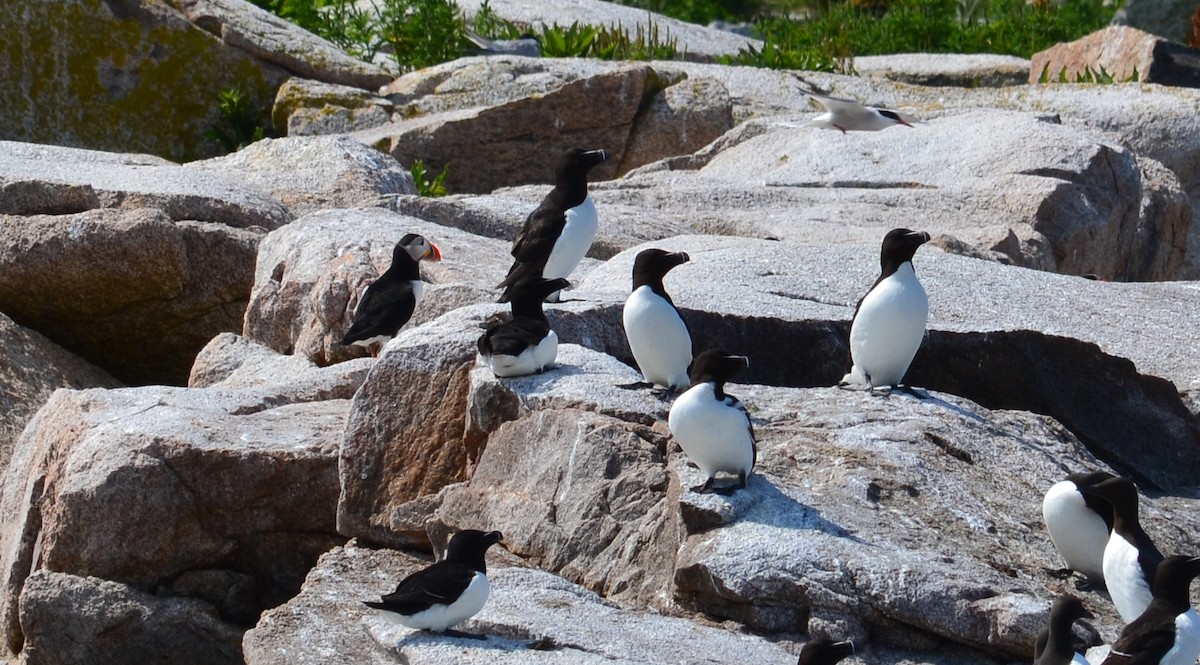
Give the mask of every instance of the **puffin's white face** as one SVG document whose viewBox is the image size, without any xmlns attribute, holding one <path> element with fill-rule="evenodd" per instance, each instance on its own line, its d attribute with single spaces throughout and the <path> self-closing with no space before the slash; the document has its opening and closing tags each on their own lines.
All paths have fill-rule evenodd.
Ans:
<svg viewBox="0 0 1200 665">
<path fill-rule="evenodd" d="M 419 236 L 405 246 L 408 252 L 413 259 L 418 261 L 425 259 L 432 261 L 440 261 L 442 257 L 439 248 L 434 244 L 422 236 Z"/>
</svg>

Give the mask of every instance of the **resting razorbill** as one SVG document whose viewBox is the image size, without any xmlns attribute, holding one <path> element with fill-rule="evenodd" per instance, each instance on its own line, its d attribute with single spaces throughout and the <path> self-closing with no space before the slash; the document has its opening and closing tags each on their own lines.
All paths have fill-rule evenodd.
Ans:
<svg viewBox="0 0 1200 665">
<path fill-rule="evenodd" d="M 1111 530 L 1112 511 L 1107 502 L 1095 496 L 1086 496 L 1079 491 L 1080 487 L 1093 485 L 1114 477 L 1111 473 L 1101 471 L 1089 473 L 1074 473 L 1052 486 L 1045 494 L 1042 506 L 1043 519 L 1051 540 L 1069 568 L 1086 576 L 1089 584 L 1103 587 L 1103 556 Z"/>
<path fill-rule="evenodd" d="M 1072 627 L 1075 621 L 1081 618 L 1093 618 L 1092 614 L 1084 608 L 1081 599 L 1065 594 L 1059 596 L 1052 605 L 1047 625 L 1040 631 L 1035 640 L 1034 665 L 1090 665 L 1084 656 L 1076 652 L 1072 644 Z"/>
<path fill-rule="evenodd" d="M 1174 556 L 1163 560 L 1157 568 L 1154 580 L 1153 599 L 1145 611 L 1136 619 L 1125 626 L 1117 640 L 1112 646 L 1104 665 L 1194 665 L 1200 655 L 1200 614 L 1190 605 L 1190 584 L 1200 573 L 1200 557 Z"/>
<path fill-rule="evenodd" d="M 689 459 L 708 477 L 702 485 L 690 489 L 696 492 L 713 492 L 727 494 L 744 487 L 756 461 L 756 446 L 751 422 L 745 408 L 738 399 L 723 392 L 724 384 L 748 365 L 748 357 L 731 355 L 719 350 L 708 350 L 698 355 L 693 362 L 691 377 L 692 386 L 675 400 L 668 414 L 668 425 L 672 434 Z M 737 475 L 737 484 L 721 488 L 714 488 L 715 476 L 720 472 Z"/>
<path fill-rule="evenodd" d="M 1113 517 L 1113 528 L 1104 550 L 1103 563 L 1104 580 L 1110 596 L 1119 614 L 1126 623 L 1132 622 L 1146 609 L 1153 597 L 1151 587 L 1157 567 L 1164 557 L 1140 525 L 1138 510 L 1138 491 L 1131 481 L 1122 477 L 1115 477 L 1096 484 L 1078 488 L 1085 496 L 1092 495 L 1104 500 L 1111 506 Z"/>
<path fill-rule="evenodd" d="M 511 304 L 512 319 L 491 328 L 478 339 L 477 346 L 479 353 L 496 377 L 512 377 L 539 373 L 553 366 L 557 353 L 558 339 L 544 314 L 542 304 L 547 295 L 570 286 L 566 279 L 546 279 L 538 277 L 525 277 L 513 284 Z"/>
<path fill-rule="evenodd" d="M 515 258 L 507 276 L 497 287 L 505 289 L 499 301 L 506 302 L 511 299 L 512 286 L 523 277 L 538 276 L 550 279 L 568 277 L 581 261 L 590 247 L 598 228 L 598 219 L 594 203 L 587 189 L 587 175 L 590 169 L 607 159 L 609 154 L 603 150 L 585 150 L 573 148 L 564 155 L 556 169 L 555 186 L 538 207 L 527 218 L 522 229 L 515 239 L 511 254 Z M 548 299 L 554 303 L 560 298 L 556 291 Z"/>
<path fill-rule="evenodd" d="M 378 279 L 368 286 L 354 312 L 352 325 L 342 340 L 342 345 L 354 345 L 367 347 L 375 357 L 378 347 L 397 335 L 400 329 L 409 321 L 423 293 L 424 284 L 421 280 L 419 264 L 420 260 L 440 261 L 442 256 L 438 247 L 420 235 L 409 233 L 394 247 L 391 265 Z"/>
<path fill-rule="evenodd" d="M 682 252 L 670 253 L 660 249 L 647 249 L 639 252 L 634 261 L 632 291 L 625 303 L 623 311 L 623 324 L 633 356 L 647 384 L 654 389 L 668 393 L 683 390 L 690 386 L 689 371 L 692 361 L 692 344 L 689 330 L 663 285 L 665 273 L 689 260 L 689 256 Z"/>
<path fill-rule="evenodd" d="M 798 660 L 797 665 L 834 665 L 854 653 L 854 644 L 850 641 L 835 641 L 829 638 L 815 638 L 805 643 L 801 650 Z"/>
</svg>

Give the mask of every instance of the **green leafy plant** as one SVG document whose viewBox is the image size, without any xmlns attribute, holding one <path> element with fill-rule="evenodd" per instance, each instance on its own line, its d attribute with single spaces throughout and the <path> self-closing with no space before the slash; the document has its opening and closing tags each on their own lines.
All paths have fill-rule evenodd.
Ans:
<svg viewBox="0 0 1200 665">
<path fill-rule="evenodd" d="M 410 172 L 414 180 L 419 196 L 434 197 L 446 196 L 448 192 L 444 184 L 449 170 L 449 164 L 445 164 L 439 175 L 429 180 L 427 167 L 423 161 L 418 159 L 413 162 Z"/>
<path fill-rule="evenodd" d="M 666 37 L 660 36 L 659 26 L 651 20 L 645 27 L 638 23 L 632 38 L 627 30 L 619 26 L 615 28 L 607 26 L 601 26 L 595 38 L 591 51 L 592 57 L 611 60 L 673 60 L 678 54 L 677 42 L 667 33 Z"/>
<path fill-rule="evenodd" d="M 1083 71 L 1073 77 L 1069 77 L 1065 67 L 1061 68 L 1056 82 L 1064 84 L 1068 83 L 1109 85 L 1119 83 L 1137 82 L 1140 78 L 1138 71 L 1135 67 L 1129 76 L 1124 79 L 1118 80 L 1100 64 L 1094 69 L 1087 65 Z M 1043 67 L 1039 80 L 1039 84 L 1049 83 L 1049 63 Z"/>
<path fill-rule="evenodd" d="M 258 122 L 259 115 L 252 102 L 251 98 L 236 87 L 218 92 L 218 103 L 219 119 L 215 125 L 204 133 L 205 137 L 219 144 L 228 152 L 233 152 L 265 137 L 265 128 Z"/>
<path fill-rule="evenodd" d="M 378 30 L 382 41 L 389 47 L 391 57 L 401 71 L 410 71 L 452 60 L 460 56 L 466 46 L 465 33 L 465 21 L 459 8 L 450 0 L 384 0 L 382 7 L 377 7 Z"/>
<path fill-rule="evenodd" d="M 557 25 L 543 25 L 540 38 L 543 55 L 547 57 L 583 57 L 587 56 L 599 32 L 599 27 L 573 22 L 570 26 L 564 27 Z"/>
</svg>

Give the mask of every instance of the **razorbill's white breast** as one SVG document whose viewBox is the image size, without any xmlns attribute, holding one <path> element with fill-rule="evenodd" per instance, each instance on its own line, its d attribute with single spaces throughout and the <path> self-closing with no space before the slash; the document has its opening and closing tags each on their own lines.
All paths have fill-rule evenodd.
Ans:
<svg viewBox="0 0 1200 665">
<path fill-rule="evenodd" d="M 1131 622 L 1143 612 L 1152 600 L 1152 584 L 1157 567 L 1164 557 L 1140 525 L 1137 488 L 1131 481 L 1122 477 L 1114 477 L 1096 484 L 1078 488 L 1081 493 L 1098 497 L 1111 505 L 1113 529 L 1104 550 L 1103 561 L 1103 575 L 1107 589 L 1119 614 L 1126 623 Z"/>
<path fill-rule="evenodd" d="M 930 239 L 929 233 L 894 228 L 885 235 L 881 252 L 881 274 L 869 291 L 858 303 L 851 327 L 850 344 L 852 363 L 851 371 L 839 382 L 841 386 L 873 389 L 899 385 L 919 348 L 925 332 L 928 313 L 928 298 L 913 269 L 912 258 L 918 247 Z"/>
<path fill-rule="evenodd" d="M 497 287 L 505 289 L 499 302 L 508 302 L 511 298 L 512 286 L 523 277 L 536 276 L 551 279 L 568 277 L 587 253 L 595 236 L 598 226 L 596 210 L 587 188 L 587 176 L 590 169 L 608 159 L 608 153 L 603 150 L 585 150 L 573 148 L 564 155 L 557 166 L 555 186 L 538 207 L 528 216 L 522 229 L 515 239 L 511 253 L 515 259 L 507 276 Z M 557 301 L 560 295 L 556 292 L 547 297 L 551 301 Z"/>
<path fill-rule="evenodd" d="M 1191 606 L 1189 589 L 1192 581 L 1200 574 L 1200 557 L 1172 556 L 1163 560 L 1156 569 L 1153 588 L 1153 599 L 1142 614 L 1126 625 L 1112 647 L 1104 665 L 1194 665 L 1200 657 L 1200 614 Z"/>
<path fill-rule="evenodd" d="M 501 541 L 502 535 L 496 531 L 462 530 L 450 539 L 445 559 L 413 574 L 401 581 L 394 592 L 382 596 L 380 601 L 363 601 L 366 605 L 380 611 L 389 620 L 410 628 L 439 632 L 449 632 L 458 636 L 479 637 L 448 630 L 453 626 L 470 618 L 482 609 L 489 594 L 489 585 L 486 574 L 485 554 L 489 547 Z"/>
<path fill-rule="evenodd" d="M 724 384 L 748 365 L 748 358 L 728 354 L 720 350 L 708 350 L 698 355 L 693 362 L 691 377 L 692 386 L 675 400 L 668 414 L 668 426 L 673 436 L 690 460 L 695 463 L 706 476 L 706 481 L 691 491 L 728 494 L 744 486 L 756 460 L 756 446 L 752 426 L 745 408 L 737 398 L 724 392 Z M 737 475 L 736 485 L 717 488 L 713 485 L 717 474 L 721 472 Z"/>
<path fill-rule="evenodd" d="M 1086 496 L 1079 491 L 1079 487 L 1092 485 L 1113 478 L 1113 474 L 1101 472 L 1071 474 L 1051 487 L 1045 494 L 1042 506 L 1043 518 L 1052 542 L 1070 569 L 1085 575 L 1091 584 L 1103 587 L 1103 557 L 1111 529 L 1112 511 L 1108 503 L 1094 496 Z"/>
<path fill-rule="evenodd" d="M 633 356 L 646 382 L 656 389 L 671 392 L 686 389 L 690 384 L 688 372 L 692 361 L 692 341 L 687 327 L 663 285 L 663 278 L 669 270 L 689 260 L 688 254 L 681 252 L 670 253 L 660 249 L 645 249 L 637 255 L 634 262 L 632 291 L 625 303 L 623 311 L 623 323 Z"/>
<path fill-rule="evenodd" d="M 1052 605 L 1048 623 L 1038 634 L 1035 641 L 1034 665 L 1090 665 L 1085 657 L 1075 651 L 1072 642 L 1072 627 L 1077 619 L 1094 617 L 1084 606 L 1080 599 L 1065 593 L 1056 599 Z"/>
<path fill-rule="evenodd" d="M 477 346 L 480 355 L 494 375 L 501 377 L 512 377 L 539 373 L 554 365 L 557 353 L 558 337 L 551 328 L 543 310 L 542 303 L 549 294 L 567 287 L 569 283 L 564 279 L 547 279 L 539 277 L 525 277 L 513 284 L 511 302 L 512 319 L 491 328 L 478 339 Z"/>
<path fill-rule="evenodd" d="M 439 248 L 422 236 L 410 233 L 404 236 L 394 248 L 391 266 L 366 289 L 354 312 L 352 324 L 342 340 L 343 345 L 364 346 L 371 350 L 372 356 L 377 355 L 377 348 L 396 336 L 401 328 L 409 321 L 423 293 L 424 285 L 420 277 L 419 261 L 426 259 L 432 261 L 440 261 L 442 257 Z"/>
</svg>

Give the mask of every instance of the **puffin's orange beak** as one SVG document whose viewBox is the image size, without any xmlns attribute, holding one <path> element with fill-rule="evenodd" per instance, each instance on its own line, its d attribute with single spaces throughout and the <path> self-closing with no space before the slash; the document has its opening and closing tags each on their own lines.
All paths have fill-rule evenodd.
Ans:
<svg viewBox="0 0 1200 665">
<path fill-rule="evenodd" d="M 436 262 L 442 260 L 442 255 L 440 250 L 435 243 L 429 242 L 430 250 L 428 250 L 425 256 L 426 259 Z"/>
</svg>

